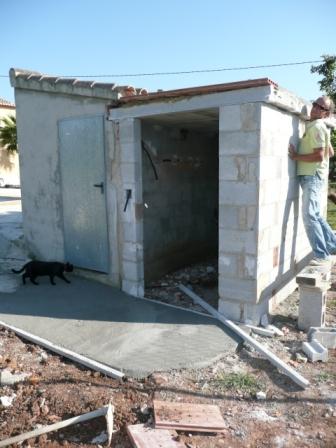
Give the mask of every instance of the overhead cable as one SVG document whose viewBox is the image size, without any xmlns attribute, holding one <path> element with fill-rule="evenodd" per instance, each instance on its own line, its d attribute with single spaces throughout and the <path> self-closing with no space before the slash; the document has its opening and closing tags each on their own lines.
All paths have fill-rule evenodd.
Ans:
<svg viewBox="0 0 336 448">
<path fill-rule="evenodd" d="M 230 67 L 214 69 L 188 70 L 190 71 L 161 72 L 145 73 L 105 74 L 95 75 L 62 75 L 63 78 L 103 78 L 132 77 L 155 76 L 179 75 L 183 74 L 206 73 L 228 71 L 234 71 L 254 69 L 267 68 L 289 66 L 309 64 L 316 63 L 320 63 L 324 60 L 315 60 L 313 61 L 306 61 L 285 63 L 277 64 L 261 65 L 241 67 Z M 8 78 L 8 75 L 0 75 L 1 78 Z"/>
</svg>

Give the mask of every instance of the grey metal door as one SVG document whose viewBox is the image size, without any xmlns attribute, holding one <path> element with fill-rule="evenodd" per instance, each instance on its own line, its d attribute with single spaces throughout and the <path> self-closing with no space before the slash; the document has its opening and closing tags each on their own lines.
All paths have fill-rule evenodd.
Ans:
<svg viewBox="0 0 336 448">
<path fill-rule="evenodd" d="M 60 120 L 58 124 L 62 189 L 65 248 L 65 259 L 76 266 L 108 273 L 108 245 L 105 188 L 104 130 L 104 116 L 86 116 L 78 118 Z"/>
</svg>

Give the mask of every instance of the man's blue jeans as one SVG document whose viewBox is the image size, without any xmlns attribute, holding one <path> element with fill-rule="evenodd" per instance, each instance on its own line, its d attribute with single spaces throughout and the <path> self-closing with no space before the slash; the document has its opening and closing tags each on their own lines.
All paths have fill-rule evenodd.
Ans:
<svg viewBox="0 0 336 448">
<path fill-rule="evenodd" d="M 336 237 L 330 226 L 320 214 L 320 210 L 321 194 L 324 182 L 321 179 L 318 174 L 313 175 L 300 175 L 298 176 L 302 191 L 302 211 L 304 226 L 311 246 L 314 254 L 314 257 L 324 259 L 328 257 L 332 254 L 336 254 Z"/>
</svg>

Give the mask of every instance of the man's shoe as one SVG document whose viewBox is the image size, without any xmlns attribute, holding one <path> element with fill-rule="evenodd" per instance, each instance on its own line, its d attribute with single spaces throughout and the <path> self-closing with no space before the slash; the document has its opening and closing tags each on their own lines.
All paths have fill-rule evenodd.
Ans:
<svg viewBox="0 0 336 448">
<path fill-rule="evenodd" d="M 330 258 L 313 258 L 309 263 L 309 265 L 314 266 L 331 266 L 331 262 Z"/>
</svg>

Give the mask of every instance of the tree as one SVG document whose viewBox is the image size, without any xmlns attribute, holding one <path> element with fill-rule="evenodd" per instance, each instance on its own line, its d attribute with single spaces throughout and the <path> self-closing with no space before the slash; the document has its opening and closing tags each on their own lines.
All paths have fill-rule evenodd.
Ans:
<svg viewBox="0 0 336 448">
<path fill-rule="evenodd" d="M 8 152 L 13 153 L 18 151 L 17 139 L 16 116 L 6 116 L 0 120 L 1 124 L 0 129 L 0 145 L 5 148 Z"/>
<path fill-rule="evenodd" d="M 324 61 L 322 64 L 315 66 L 311 66 L 311 73 L 317 73 L 324 77 L 318 82 L 320 86 L 321 91 L 330 97 L 336 106 L 336 56 L 327 55 L 323 55 L 322 57 Z M 334 180 L 336 179 L 336 162 L 335 158 L 330 160 L 329 177 Z M 331 133 L 331 143 L 335 150 L 336 148 L 336 130 L 334 129 Z"/>
</svg>

